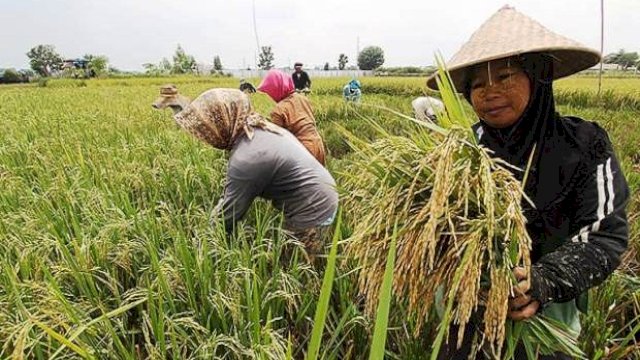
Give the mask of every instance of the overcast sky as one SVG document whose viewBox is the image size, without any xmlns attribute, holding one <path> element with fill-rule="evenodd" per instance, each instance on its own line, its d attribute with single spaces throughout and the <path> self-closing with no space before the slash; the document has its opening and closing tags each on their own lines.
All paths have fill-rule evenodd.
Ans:
<svg viewBox="0 0 640 360">
<path fill-rule="evenodd" d="M 434 0 L 255 0 L 257 33 L 260 45 L 272 45 L 276 66 L 286 66 L 302 60 L 308 68 L 328 62 L 335 66 L 339 53 L 346 53 L 353 65 L 359 38 L 359 46 L 378 45 L 385 50 L 385 66 L 415 65 L 424 66 L 433 63 L 433 52 L 440 51 L 448 59 L 487 18 L 507 3 L 556 32 L 598 49 L 600 36 L 600 0 Z M 157 63 L 163 57 L 171 58 L 178 43 L 200 63 L 211 63 L 215 54 L 219 55 L 225 68 L 255 67 L 257 44 L 253 23 L 252 0 L 0 0 L 0 67 L 28 68 L 28 60 L 25 54 L 32 46 L 51 43 L 64 57 L 73 58 L 89 53 L 106 55 L 113 66 L 123 70 L 140 70 L 143 63 Z M 629 51 L 640 51 L 640 0 L 605 0 L 605 54 L 623 48 Z"/>
</svg>

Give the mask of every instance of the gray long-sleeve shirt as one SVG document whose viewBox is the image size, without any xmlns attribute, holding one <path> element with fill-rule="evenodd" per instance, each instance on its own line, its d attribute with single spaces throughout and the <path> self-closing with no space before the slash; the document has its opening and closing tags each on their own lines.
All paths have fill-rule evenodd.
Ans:
<svg viewBox="0 0 640 360">
<path fill-rule="evenodd" d="M 333 177 L 306 149 L 292 134 L 285 130 L 278 134 L 260 129 L 255 129 L 253 140 L 243 137 L 234 146 L 230 155 L 224 195 L 217 207 L 224 219 L 226 230 L 231 230 L 237 220 L 242 218 L 256 197 L 261 197 L 271 200 L 274 206 L 284 212 L 286 228 L 297 230 L 304 229 L 320 225 L 334 214 L 338 205 L 338 197 Z"/>
</svg>

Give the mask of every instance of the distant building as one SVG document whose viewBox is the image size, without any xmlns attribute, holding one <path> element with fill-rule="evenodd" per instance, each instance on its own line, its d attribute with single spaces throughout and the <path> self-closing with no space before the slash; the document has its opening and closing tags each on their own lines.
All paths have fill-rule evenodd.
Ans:
<svg viewBox="0 0 640 360">
<path fill-rule="evenodd" d="M 95 75 L 91 69 L 89 69 L 89 61 L 81 58 L 74 59 L 64 59 L 61 69 L 62 71 L 67 73 L 71 73 L 73 77 L 92 77 Z"/>
<path fill-rule="evenodd" d="M 604 63 L 606 64 L 602 64 L 602 69 L 603 71 L 607 71 L 620 70 L 620 67 L 616 64 L 608 64 Z M 600 69 L 600 63 L 599 63 L 588 69 L 586 70 L 591 71 L 599 71 Z"/>
<path fill-rule="evenodd" d="M 79 59 L 67 59 L 63 61 L 62 69 L 84 69 L 82 70 L 88 69 L 89 63 L 87 60 L 78 58 Z"/>
</svg>

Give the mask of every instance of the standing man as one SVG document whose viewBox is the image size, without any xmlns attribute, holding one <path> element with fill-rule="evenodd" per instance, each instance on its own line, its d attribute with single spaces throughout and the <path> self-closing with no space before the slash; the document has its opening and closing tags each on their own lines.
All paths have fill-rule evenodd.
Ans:
<svg viewBox="0 0 640 360">
<path fill-rule="evenodd" d="M 296 91 L 309 91 L 311 86 L 311 81 L 308 74 L 304 71 L 302 69 L 303 64 L 297 61 L 294 65 L 295 72 L 292 75 L 292 76 Z"/>
</svg>

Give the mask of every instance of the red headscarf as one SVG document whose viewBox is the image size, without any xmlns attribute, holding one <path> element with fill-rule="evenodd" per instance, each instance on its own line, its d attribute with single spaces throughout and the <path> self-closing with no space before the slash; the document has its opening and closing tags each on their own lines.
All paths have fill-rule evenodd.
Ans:
<svg viewBox="0 0 640 360">
<path fill-rule="evenodd" d="M 273 69 L 268 71 L 265 77 L 262 81 L 257 90 L 268 94 L 274 101 L 279 102 L 294 92 L 295 87 L 291 76 L 279 70 Z"/>
</svg>

